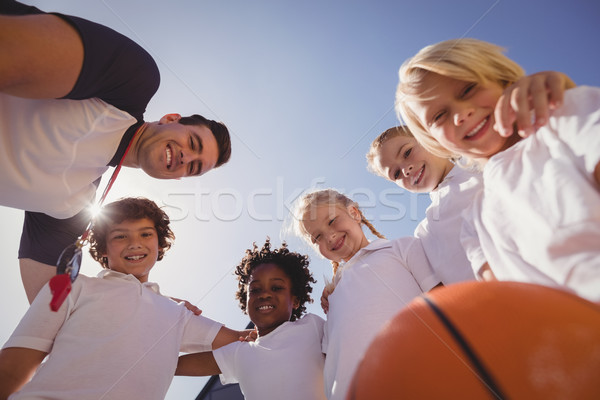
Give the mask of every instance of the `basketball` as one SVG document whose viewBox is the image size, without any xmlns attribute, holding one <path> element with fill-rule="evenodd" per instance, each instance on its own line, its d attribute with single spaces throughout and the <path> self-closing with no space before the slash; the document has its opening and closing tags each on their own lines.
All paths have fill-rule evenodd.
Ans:
<svg viewBox="0 0 600 400">
<path fill-rule="evenodd" d="M 513 282 L 467 282 L 436 289 L 414 300 L 383 327 L 370 346 L 356 372 L 347 398 L 352 400 L 383 399 L 436 399 L 440 398 L 497 399 L 600 399 L 600 306 L 565 291 L 537 285 Z"/>
</svg>

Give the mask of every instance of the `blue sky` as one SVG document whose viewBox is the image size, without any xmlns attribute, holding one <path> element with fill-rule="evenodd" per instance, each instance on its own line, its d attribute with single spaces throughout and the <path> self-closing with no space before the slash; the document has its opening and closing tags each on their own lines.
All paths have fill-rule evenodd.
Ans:
<svg viewBox="0 0 600 400">
<path fill-rule="evenodd" d="M 529 73 L 555 69 L 569 74 L 576 83 L 599 86 L 600 3 L 593 0 L 555 1 L 480 0 L 446 1 L 279 1 L 106 0 L 98 1 L 59 0 L 25 1 L 43 9 L 76 15 L 105 24 L 137 41 L 154 56 L 161 72 L 162 85 L 147 109 L 146 119 L 153 122 L 166 113 L 199 114 L 225 122 L 233 134 L 233 154 L 230 163 L 202 177 L 172 182 L 153 180 L 134 170 L 123 170 L 108 199 L 131 195 L 144 195 L 167 207 L 177 238 L 174 247 L 154 269 L 150 279 L 160 283 L 163 293 L 187 299 L 202 308 L 205 315 L 239 329 L 248 322 L 234 299 L 236 283 L 231 271 L 254 240 L 261 244 L 268 235 L 277 246 L 284 238 L 293 250 L 309 253 L 317 283 L 313 294 L 319 299 L 324 275 L 330 276 L 330 265 L 299 240 L 282 231 L 291 201 L 303 190 L 313 186 L 338 188 L 354 197 L 377 228 L 389 238 L 410 235 L 430 202 L 427 195 L 410 195 L 366 171 L 364 154 L 377 134 L 397 123 L 393 103 L 399 65 L 426 45 L 452 38 L 473 37 L 498 44 Z M 0 329 L 0 342 L 5 341 L 28 306 L 21 286 L 16 258 L 23 213 L 1 207 L 4 275 L 0 287 L 3 323 Z M 193 399 L 207 379 L 176 377 L 166 399 Z M 94 276 L 100 268 L 87 258 L 83 272 Z M 308 310 L 323 315 L 315 304 Z"/>
</svg>

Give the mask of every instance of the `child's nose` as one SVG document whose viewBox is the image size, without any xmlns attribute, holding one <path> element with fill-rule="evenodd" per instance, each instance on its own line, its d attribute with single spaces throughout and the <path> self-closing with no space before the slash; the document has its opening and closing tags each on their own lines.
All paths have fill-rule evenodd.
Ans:
<svg viewBox="0 0 600 400">
<path fill-rule="evenodd" d="M 465 121 L 467 119 L 473 114 L 473 109 L 469 107 L 463 107 L 455 112 L 454 117 L 454 123 L 457 127 L 458 126 L 462 125 Z"/>
<path fill-rule="evenodd" d="M 128 245 L 129 248 L 137 248 L 141 247 L 141 244 L 139 238 L 133 237 L 131 238 L 130 239 Z"/>
<path fill-rule="evenodd" d="M 413 168 L 412 163 L 411 165 L 405 166 L 402 168 L 402 172 L 405 177 L 406 177 L 410 176 L 410 172 L 411 174 Z"/>
</svg>

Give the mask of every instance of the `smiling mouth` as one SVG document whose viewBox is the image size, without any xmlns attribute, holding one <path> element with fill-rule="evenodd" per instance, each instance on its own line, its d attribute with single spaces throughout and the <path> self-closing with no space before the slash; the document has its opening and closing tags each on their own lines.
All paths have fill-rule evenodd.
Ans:
<svg viewBox="0 0 600 400">
<path fill-rule="evenodd" d="M 167 169 L 170 169 L 172 164 L 172 150 L 170 146 L 168 144 L 165 151 L 166 157 L 166 163 Z"/>
<path fill-rule="evenodd" d="M 489 120 L 489 116 L 488 116 L 481 122 L 470 132 L 465 136 L 465 139 L 473 139 L 482 129 L 487 123 Z"/>
<path fill-rule="evenodd" d="M 147 257 L 147 255 L 136 255 L 132 256 L 128 256 L 124 257 L 126 260 L 131 261 L 138 261 Z"/>
<path fill-rule="evenodd" d="M 415 178 L 413 182 L 414 187 L 415 186 L 418 185 L 421 181 L 423 177 L 424 173 L 425 165 L 423 165 L 423 166 L 420 170 L 418 174 Z"/>
<path fill-rule="evenodd" d="M 334 245 L 331 250 L 333 251 L 337 251 L 338 250 L 343 246 L 345 239 L 345 235 L 344 235 L 338 239 Z"/>
<path fill-rule="evenodd" d="M 275 308 L 274 307 L 273 305 L 262 305 L 257 308 L 259 312 L 260 311 L 269 311 Z"/>
</svg>

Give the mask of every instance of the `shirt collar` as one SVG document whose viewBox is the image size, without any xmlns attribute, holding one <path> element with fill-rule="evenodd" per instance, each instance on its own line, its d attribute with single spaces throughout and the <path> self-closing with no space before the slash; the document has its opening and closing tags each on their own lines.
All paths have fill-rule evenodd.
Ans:
<svg viewBox="0 0 600 400">
<path fill-rule="evenodd" d="M 149 282 L 141 283 L 136 277 L 131 274 L 126 274 L 108 269 L 104 269 L 98 273 L 97 277 L 101 279 L 116 280 L 120 279 L 129 281 L 135 283 L 139 284 L 141 286 L 146 287 L 151 290 L 158 294 L 161 294 L 158 283 L 153 282 Z"/>
<path fill-rule="evenodd" d="M 389 240 L 380 238 L 375 240 L 371 242 L 366 246 L 360 249 L 349 261 L 345 263 L 340 265 L 340 267 L 346 268 L 352 265 L 359 260 L 364 254 L 376 251 L 384 248 L 388 248 L 392 246 L 391 242 Z"/>
</svg>

